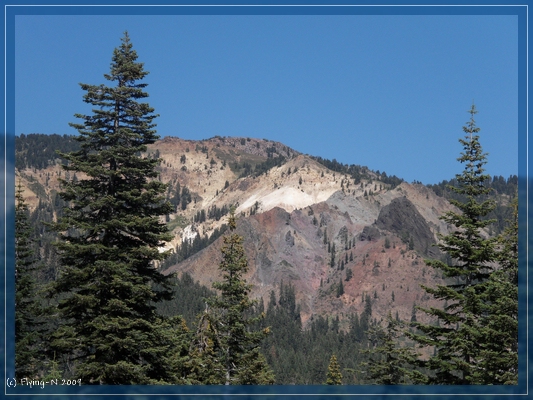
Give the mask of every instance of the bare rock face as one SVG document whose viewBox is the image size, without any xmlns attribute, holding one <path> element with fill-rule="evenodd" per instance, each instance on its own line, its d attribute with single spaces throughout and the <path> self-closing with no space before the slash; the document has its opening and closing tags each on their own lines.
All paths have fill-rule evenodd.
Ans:
<svg viewBox="0 0 533 400">
<path fill-rule="evenodd" d="M 433 246 L 436 243 L 435 238 L 426 221 L 411 201 L 405 197 L 401 197 L 392 200 L 389 204 L 383 207 L 380 212 L 376 224 L 377 228 L 395 233 L 406 241 L 412 241 L 415 250 L 430 257 L 434 258 L 439 256 L 440 252 L 437 247 Z"/>
<path fill-rule="evenodd" d="M 294 238 L 289 230 L 287 233 L 285 237 L 285 240 L 288 246 L 293 247 L 295 243 Z"/>
<path fill-rule="evenodd" d="M 365 226 L 362 231 L 360 235 L 360 240 L 363 241 L 377 241 L 380 237 L 381 236 L 379 230 L 374 226 Z"/>
</svg>

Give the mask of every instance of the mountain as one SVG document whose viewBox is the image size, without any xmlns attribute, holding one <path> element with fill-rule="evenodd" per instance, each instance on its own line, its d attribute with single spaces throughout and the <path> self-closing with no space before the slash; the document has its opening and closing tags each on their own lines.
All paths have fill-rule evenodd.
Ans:
<svg viewBox="0 0 533 400">
<path fill-rule="evenodd" d="M 197 142 L 169 136 L 149 146 L 145 156 L 162 159 L 159 179 L 168 184 L 167 197 L 176 211 L 164 218 L 175 238 L 164 248 L 175 250 L 175 254 L 159 267 L 164 274 L 190 274 L 194 280 L 210 288 L 213 282 L 220 279 L 218 264 L 221 258 L 222 233 L 229 208 L 235 206 L 238 217 L 237 232 L 243 236 L 249 267 L 246 279 L 253 285 L 251 295 L 267 303 L 272 290 L 278 291 L 281 282 L 293 284 L 304 325 L 319 315 L 329 318 L 339 317 L 340 326 L 346 328 L 350 314 L 363 312 L 365 295 L 372 297 L 372 317 L 383 320 L 390 311 L 406 321 L 412 319 L 414 305 L 435 306 L 435 302 L 420 288 L 421 284 L 431 286 L 443 282 L 442 278 L 424 264 L 424 258 L 444 258 L 435 245 L 438 233 L 447 234 L 449 229 L 438 217 L 453 207 L 449 202 L 424 185 L 407 183 L 361 166 L 345 166 L 303 154 L 280 143 L 264 139 L 215 137 Z M 36 216 L 34 222 L 56 218 L 64 204 L 57 194 L 59 187 L 57 178 L 80 179 L 84 177 L 66 175 L 61 169 L 61 160 L 50 155 L 43 161 L 41 154 L 50 154 L 50 147 L 58 146 L 70 151 L 76 147 L 76 141 L 66 136 L 60 142 L 41 136 L 18 137 L 16 179 L 23 184 L 25 199 Z M 502 205 L 508 204 L 509 196 L 501 195 L 499 200 Z M 43 245 L 41 256 L 46 258 L 50 251 Z M 38 228 L 36 234 L 46 238 L 45 229 Z M 419 312 L 415 317 L 423 321 L 425 317 Z"/>
</svg>

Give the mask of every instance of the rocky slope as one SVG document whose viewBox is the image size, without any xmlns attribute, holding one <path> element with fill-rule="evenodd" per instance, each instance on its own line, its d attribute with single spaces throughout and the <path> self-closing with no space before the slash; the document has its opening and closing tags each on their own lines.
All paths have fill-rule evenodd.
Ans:
<svg viewBox="0 0 533 400">
<path fill-rule="evenodd" d="M 449 206 L 444 203 L 442 208 L 425 209 L 428 219 L 424 219 L 414 202 L 424 189 L 404 183 L 393 191 L 367 199 L 363 196 L 347 195 L 338 190 L 324 201 L 293 209 L 284 209 L 281 204 L 262 213 L 239 218 L 237 232 L 243 236 L 249 264 L 247 279 L 253 286 L 252 295 L 268 300 L 270 291 L 277 288 L 282 280 L 295 286 L 304 322 L 315 314 L 331 316 L 339 315 L 342 321 L 353 312 L 362 313 L 364 306 L 363 300 L 366 293 L 373 298 L 373 311 L 376 318 L 384 318 L 389 311 L 404 319 L 410 319 L 414 304 L 435 305 L 421 290 L 420 285 L 432 285 L 441 282 L 440 276 L 424 264 L 424 251 L 431 256 L 438 254 L 438 250 L 426 246 L 436 242 L 435 232 L 447 230 L 436 218 Z M 221 256 L 222 237 L 214 244 L 188 259 L 168 269 L 165 273 L 189 272 L 202 283 L 209 286 L 220 277 L 217 269 Z M 415 245 L 413 250 L 409 250 L 409 242 L 396 232 L 408 231 L 413 238 Z M 399 222 L 394 213 L 396 204 L 404 205 L 406 210 L 398 214 L 404 219 Z M 428 192 L 428 198 L 417 206 L 422 207 L 434 200 Z M 331 263 L 332 252 L 328 252 L 328 241 L 330 250 L 335 246 L 333 267 Z M 340 281 L 345 293 L 337 297 Z M 387 217 L 394 221 L 389 226 Z M 349 279 L 348 270 L 353 274 Z"/>
<path fill-rule="evenodd" d="M 424 264 L 424 257 L 441 257 L 435 246 L 438 232 L 445 234 L 448 228 L 437 218 L 451 208 L 449 203 L 424 186 L 404 183 L 394 188 L 380 180 L 380 175 L 367 170 L 362 178 L 357 179 L 328 169 L 311 158 L 280 143 L 260 139 L 215 137 L 205 141 L 192 141 L 167 137 L 150 146 L 146 156 L 161 157 L 160 179 L 169 184 L 169 199 L 178 184 L 190 190 L 191 202 L 184 208 L 176 205 L 176 212 L 166 218 L 174 237 L 165 249 L 172 249 L 199 234 L 210 235 L 225 222 L 226 218 L 195 220 L 199 212 L 235 205 L 238 217 L 238 232 L 243 236 L 249 264 L 248 281 L 253 285 L 252 296 L 268 301 L 270 290 L 277 290 L 281 281 L 294 285 L 304 322 L 316 315 L 339 316 L 343 323 L 352 312 L 362 312 L 365 294 L 373 299 L 373 318 L 384 319 L 389 312 L 409 321 L 414 304 L 428 306 L 434 305 L 419 285 L 436 285 L 442 278 Z M 42 202 L 53 202 L 58 188 L 57 177 L 70 179 L 57 162 L 44 169 L 17 170 L 17 178 L 25 187 L 24 196 L 32 209 Z M 218 265 L 221 255 L 222 237 L 213 244 L 189 258 L 164 270 L 164 274 L 190 272 L 195 279 L 210 287 L 213 281 L 219 279 Z M 338 289 L 342 281 L 343 293 Z"/>
</svg>

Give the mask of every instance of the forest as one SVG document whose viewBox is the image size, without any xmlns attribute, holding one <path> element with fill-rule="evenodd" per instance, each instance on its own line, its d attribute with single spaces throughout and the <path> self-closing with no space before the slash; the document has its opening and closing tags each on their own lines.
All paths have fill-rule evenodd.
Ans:
<svg viewBox="0 0 533 400">
<path fill-rule="evenodd" d="M 127 32 L 114 52 L 108 79 L 117 86 L 81 84 L 86 100 L 98 110 L 92 116 L 76 115 L 81 121 L 70 125 L 79 131 L 78 136 L 28 134 L 16 138 L 17 169 L 42 169 L 59 158 L 64 172 L 59 193 L 54 193 L 50 203 L 42 202 L 30 213 L 19 183 L 16 193 L 16 247 L 15 372 L 17 379 L 28 377 L 43 379 L 58 377 L 80 380 L 83 385 L 256 385 L 367 384 L 390 385 L 428 384 L 445 385 L 518 385 L 518 253 L 517 178 L 488 177 L 482 167 L 486 162 L 475 122 L 475 104 L 470 110 L 470 119 L 463 128 L 461 161 L 465 169 L 452 180 L 428 187 L 451 202 L 458 209 L 440 216 L 454 230 L 440 237 L 439 249 L 449 256 L 444 260 L 426 260 L 427 264 L 449 279 L 446 285 L 423 288 L 429 296 L 446 301 L 442 309 L 415 307 L 409 321 L 399 319 L 397 313 L 380 322 L 372 314 L 373 297 L 364 295 L 364 311 L 349 316 L 349 329 L 340 329 L 338 318 L 313 317 L 304 330 L 294 287 L 284 281 L 271 293 L 267 302 L 249 298 L 250 286 L 242 276 L 249 270 L 242 237 L 236 233 L 237 219 L 234 208 L 201 210 L 194 219 L 223 219 L 227 223 L 211 237 L 198 235 L 193 241 L 181 244 L 172 255 L 158 249 L 171 238 L 167 224 L 160 219 L 194 201 L 186 186 L 177 182 L 167 185 L 158 180 L 159 157 L 141 157 L 142 153 L 159 138 L 154 128 L 155 110 L 141 100 L 148 96 L 140 82 L 148 73 L 139 62 Z M 219 265 L 222 278 L 207 289 L 189 275 L 165 276 L 154 267 L 184 260 L 212 243 L 217 237 L 223 237 L 222 260 Z M 368 169 L 317 158 L 319 162 L 335 171 L 348 174 L 356 181 L 370 173 Z M 253 168 L 248 164 L 230 166 L 242 176 L 261 174 L 284 160 L 272 157 Z M 505 194 L 515 199 L 510 206 L 498 208 L 496 197 Z M 373 171 L 392 187 L 402 182 L 399 178 Z M 432 324 L 423 324 L 416 317 L 422 313 L 432 316 Z"/>
</svg>

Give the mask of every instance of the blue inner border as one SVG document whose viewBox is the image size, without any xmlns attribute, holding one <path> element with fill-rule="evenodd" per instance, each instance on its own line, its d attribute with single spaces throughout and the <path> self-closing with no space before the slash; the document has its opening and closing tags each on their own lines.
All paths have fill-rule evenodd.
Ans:
<svg viewBox="0 0 533 400">
<path fill-rule="evenodd" d="M 524 329 L 529 319 L 528 299 L 527 246 L 529 242 L 527 233 L 529 216 L 527 188 L 528 184 L 527 95 L 527 8 L 523 6 L 462 6 L 446 5 L 441 7 L 429 5 L 397 6 L 390 5 L 344 6 L 221 6 L 142 6 L 138 4 L 130 6 L 73 6 L 64 4 L 57 6 L 23 6 L 14 4 L 4 8 L 6 42 L 1 43 L 2 47 L 6 46 L 6 62 L 5 99 L 1 99 L 5 107 L 5 142 L 1 140 L 0 149 L 5 162 L 5 174 L 0 190 L 6 191 L 0 197 L 0 208 L 7 211 L 0 218 L 4 223 L 0 235 L 0 247 L 5 258 L 5 268 L 4 281 L 0 289 L 5 306 L 0 309 L 1 317 L 6 322 L 6 331 L 0 334 L 0 348 L 5 359 L 1 366 L 3 373 L 5 395 L 126 395 L 201 396 L 206 399 L 221 396 L 289 396 L 317 396 L 378 395 L 437 395 L 441 398 L 453 395 L 495 396 L 528 394 L 528 332 Z M 14 122 L 15 118 L 14 55 L 15 15 L 67 15 L 71 14 L 83 15 L 308 15 L 514 15 L 518 15 L 519 81 L 519 155 L 519 256 L 519 325 L 522 329 L 519 334 L 519 385 L 506 387 L 500 386 L 294 386 L 135 386 L 85 386 L 79 387 L 47 386 L 43 389 L 24 387 L 8 388 L 5 378 L 14 377 L 14 168 Z M 83 2 L 89 5 L 94 0 Z M 244 2 L 232 2 L 236 5 Z"/>
</svg>

